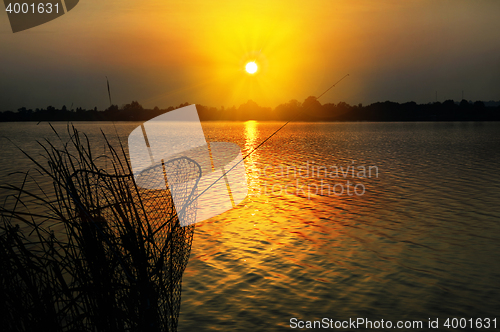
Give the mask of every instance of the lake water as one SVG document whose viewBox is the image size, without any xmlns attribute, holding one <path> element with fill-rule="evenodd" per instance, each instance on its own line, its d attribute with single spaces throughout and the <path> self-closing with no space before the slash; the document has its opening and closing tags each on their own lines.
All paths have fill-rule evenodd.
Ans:
<svg viewBox="0 0 500 332">
<path fill-rule="evenodd" d="M 500 325 L 500 123 L 291 123 L 245 160 L 249 192 L 247 199 L 236 208 L 196 225 L 190 260 L 184 275 L 179 331 L 290 331 L 290 318 L 308 321 L 326 318 L 340 321 L 360 318 L 389 321 L 421 320 L 426 328 L 428 320 L 439 318 L 440 328 L 449 331 L 443 324 L 447 318 L 485 318 L 496 319 L 496 327 Z M 279 127 L 282 123 L 246 122 L 203 122 L 204 133 L 210 142 L 237 142 L 245 155 Z M 33 156 L 42 153 L 35 140 L 45 138 L 55 142 L 56 136 L 46 123 L 0 123 L 0 132 Z M 139 123 L 102 123 L 75 123 L 76 128 L 87 133 L 96 151 L 103 147 L 100 128 L 117 144 L 116 132 L 125 144 L 128 135 Z M 30 164 L 8 139 L 1 139 L 0 182 L 19 182 L 22 177 L 10 173 L 30 169 Z M 67 124 L 55 123 L 56 131 L 64 132 Z M 0 199 L 5 200 L 5 192 L 0 193 Z"/>
</svg>

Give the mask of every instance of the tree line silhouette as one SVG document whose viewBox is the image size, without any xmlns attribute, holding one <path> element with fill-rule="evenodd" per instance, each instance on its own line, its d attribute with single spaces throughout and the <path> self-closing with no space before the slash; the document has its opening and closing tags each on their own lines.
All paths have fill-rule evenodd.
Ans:
<svg viewBox="0 0 500 332">
<path fill-rule="evenodd" d="M 313 96 L 307 98 L 301 103 L 296 100 L 292 100 L 287 103 L 281 104 L 274 108 L 260 106 L 255 102 L 251 100 L 237 107 L 220 108 L 197 105 L 198 112 L 201 120 L 208 121 L 220 120 L 225 121 L 244 121 L 249 120 L 272 121 L 370 121 L 500 121 L 500 102 L 489 102 L 487 106 L 483 101 L 471 102 L 463 99 L 459 104 L 453 100 L 424 104 L 418 104 L 414 102 L 399 103 L 387 101 L 374 103 L 366 106 L 360 104 L 352 106 L 344 102 L 322 104 Z M 171 110 L 189 105 L 189 103 L 183 103 L 176 107 L 145 109 L 137 101 L 133 101 L 120 107 L 113 105 L 104 110 L 78 108 L 70 110 L 64 106 L 60 109 L 49 106 L 45 109 L 27 109 L 23 107 L 14 112 L 10 111 L 0 112 L 0 122 L 17 121 L 145 121 Z"/>
</svg>

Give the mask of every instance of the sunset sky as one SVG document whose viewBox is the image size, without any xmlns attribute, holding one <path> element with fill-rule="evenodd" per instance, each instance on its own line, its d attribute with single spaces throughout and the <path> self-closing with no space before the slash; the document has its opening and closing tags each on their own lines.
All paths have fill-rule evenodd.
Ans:
<svg viewBox="0 0 500 332">
<path fill-rule="evenodd" d="M 460 100 L 463 92 L 467 100 L 500 100 L 500 1 L 494 0 L 423 0 L 415 1 L 378 0 L 243 1 L 229 0 L 150 0 L 82 0 L 74 9 L 61 17 L 44 25 L 13 34 L 6 12 L 0 13 L 0 111 L 17 109 L 21 107 L 38 108 L 67 106 L 104 109 L 109 106 L 106 87 L 106 75 L 110 80 L 113 103 L 122 105 L 136 99 L 146 108 L 157 106 L 163 108 L 185 102 L 221 107 L 238 106 L 250 99 L 263 106 L 275 106 L 293 99 L 301 101 L 311 95 L 318 95 L 346 74 L 351 75 L 321 99 L 322 103 L 344 101 L 351 104 L 385 101 L 429 103 L 438 100 Z M 250 76 L 244 69 L 249 60 L 258 63 L 258 72 Z"/>
</svg>

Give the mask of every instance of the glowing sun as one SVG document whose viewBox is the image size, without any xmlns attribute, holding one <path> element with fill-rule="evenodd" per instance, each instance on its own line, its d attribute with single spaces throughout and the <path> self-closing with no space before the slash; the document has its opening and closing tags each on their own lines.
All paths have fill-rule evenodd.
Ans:
<svg viewBox="0 0 500 332">
<path fill-rule="evenodd" d="M 253 74 L 257 72 L 258 68 L 257 64 L 253 61 L 252 62 L 248 62 L 245 67 L 246 72 L 250 73 L 248 74 Z"/>
</svg>

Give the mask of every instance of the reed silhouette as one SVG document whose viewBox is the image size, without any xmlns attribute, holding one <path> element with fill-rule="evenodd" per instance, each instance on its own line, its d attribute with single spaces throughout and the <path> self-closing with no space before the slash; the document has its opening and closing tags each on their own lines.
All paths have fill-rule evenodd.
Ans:
<svg viewBox="0 0 500 332">
<path fill-rule="evenodd" d="M 56 197 L 49 196 L 41 187 L 41 194 L 26 189 L 26 183 L 35 180 L 27 173 L 21 186 L 8 185 L 0 187 L 16 196 L 13 207 L 1 207 L 0 238 L 0 279 L 1 305 L 0 326 L 9 331 L 176 331 L 180 309 L 182 276 L 188 262 L 194 231 L 194 225 L 181 227 L 172 201 L 170 190 L 150 190 L 139 187 L 132 174 L 123 146 L 116 150 L 104 135 L 107 144 L 105 158 L 109 159 L 111 167 L 104 169 L 98 167 L 87 137 L 82 138 L 74 127 L 67 127 L 71 138 L 60 148 L 48 141 L 40 144 L 45 152 L 45 162 L 40 162 L 29 156 L 39 173 L 51 179 Z M 199 176 L 199 166 L 186 157 L 163 163 L 163 169 L 182 170 L 174 173 L 179 175 L 169 183 L 185 184 L 184 177 L 192 178 Z M 29 208 L 33 201 L 46 207 L 47 213 L 33 213 Z M 54 233 L 50 228 L 58 225 L 65 231 Z M 195 219 L 196 206 L 188 208 Z M 147 176 L 140 179 L 147 182 Z M 191 194 L 197 190 L 188 190 Z"/>
</svg>

